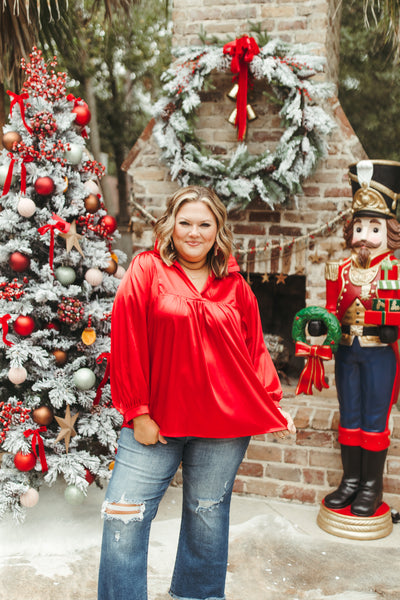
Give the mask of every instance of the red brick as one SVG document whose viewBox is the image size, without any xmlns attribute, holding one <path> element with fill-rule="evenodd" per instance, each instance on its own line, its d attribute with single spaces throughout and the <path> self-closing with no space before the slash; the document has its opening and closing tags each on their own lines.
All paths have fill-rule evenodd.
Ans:
<svg viewBox="0 0 400 600">
<path fill-rule="evenodd" d="M 323 467 L 332 469 L 341 469 L 342 467 L 340 453 L 332 450 L 321 450 L 309 449 L 309 465 L 316 467 Z"/>
<path fill-rule="evenodd" d="M 301 482 L 301 468 L 295 467 L 288 465 L 274 463 L 272 464 L 268 464 L 265 469 L 265 475 L 270 478 L 282 480 L 287 481 Z"/>
<path fill-rule="evenodd" d="M 255 494 L 270 497 L 280 497 L 281 490 L 282 486 L 282 482 L 276 482 L 271 480 L 267 481 L 261 480 L 247 480 L 246 483 L 246 492 L 251 494 Z"/>
<path fill-rule="evenodd" d="M 340 188 L 336 187 L 334 188 L 330 188 L 325 190 L 324 195 L 324 197 L 331 197 L 336 198 L 347 197 L 351 197 L 351 190 L 347 188 Z"/>
<path fill-rule="evenodd" d="M 331 426 L 333 414 L 332 411 L 328 410 L 321 409 L 317 409 L 314 414 L 312 418 L 311 425 L 313 429 L 320 429 L 324 430 L 331 429 Z"/>
<path fill-rule="evenodd" d="M 271 225 L 269 232 L 270 236 L 278 236 L 282 235 L 290 237 L 297 237 L 301 235 L 302 231 L 300 227 L 295 227 L 283 226 L 273 225 L 272 227 Z"/>
<path fill-rule="evenodd" d="M 249 211 L 249 222 L 279 223 L 281 219 L 281 214 L 277 211 L 271 211 L 267 210 L 263 211 L 256 211 L 252 210 L 254 211 Z"/>
<path fill-rule="evenodd" d="M 396 494 L 400 494 L 400 478 L 397 477 L 385 476 L 383 478 L 383 483 L 384 491 L 390 493 Z"/>
<path fill-rule="evenodd" d="M 251 443 L 247 451 L 247 457 L 248 459 L 268 461 L 278 462 L 282 462 L 283 452 L 283 448 L 276 443 L 268 444 L 263 444 L 265 445 Z"/>
<path fill-rule="evenodd" d="M 321 485 L 325 485 L 325 471 L 318 469 L 307 468 L 303 470 L 303 479 L 306 484 Z"/>
<path fill-rule="evenodd" d="M 305 466 L 309 464 L 309 450 L 304 448 L 300 448 L 296 447 L 284 448 L 284 463 L 296 464 L 298 465 Z"/>
<path fill-rule="evenodd" d="M 332 487 L 336 488 L 340 483 L 343 475 L 343 471 L 342 470 L 338 470 L 332 471 L 334 470 L 328 470 L 326 474 L 327 476 L 327 483 Z"/>
<path fill-rule="evenodd" d="M 387 470 L 388 474 L 395 475 L 400 475 L 400 460 L 398 459 L 394 459 L 389 456 L 386 462 L 387 466 Z"/>
<path fill-rule="evenodd" d="M 306 488 L 298 486 L 285 485 L 282 490 L 281 497 L 292 500 L 297 500 L 303 503 L 314 503 L 316 496 L 316 491 L 312 488 Z"/>
<path fill-rule="evenodd" d="M 294 420 L 295 425 L 297 429 L 303 429 L 310 426 L 314 409 L 307 407 L 300 407 L 297 411 Z"/>
<path fill-rule="evenodd" d="M 245 490 L 245 486 L 244 482 L 239 479 L 236 479 L 234 483 L 233 490 L 233 492 L 239 493 L 243 493 Z"/>
<path fill-rule="evenodd" d="M 233 231 L 235 234 L 250 235 L 264 235 L 266 234 L 266 230 L 264 226 L 253 224 L 235 224 L 233 227 Z"/>
<path fill-rule="evenodd" d="M 262 477 L 263 475 L 263 467 L 261 464 L 257 463 L 252 463 L 244 461 L 240 466 L 238 470 L 238 475 L 242 475 L 256 477 Z"/>
<path fill-rule="evenodd" d="M 301 430 L 297 432 L 297 444 L 301 446 L 307 446 L 329 447 L 333 447 L 333 440 L 332 433 L 328 432 L 323 432 L 307 430 Z"/>
</svg>

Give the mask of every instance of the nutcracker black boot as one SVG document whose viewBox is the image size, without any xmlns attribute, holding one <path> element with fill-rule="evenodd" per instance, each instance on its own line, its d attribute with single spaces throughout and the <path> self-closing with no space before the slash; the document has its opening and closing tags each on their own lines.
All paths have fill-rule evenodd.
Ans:
<svg viewBox="0 0 400 600">
<path fill-rule="evenodd" d="M 326 507 L 332 509 L 340 509 L 350 505 L 356 497 L 359 487 L 361 476 L 361 464 L 362 448 L 358 446 L 341 445 L 341 454 L 343 469 L 343 476 L 340 485 L 336 490 L 325 497 L 324 502 Z"/>
<path fill-rule="evenodd" d="M 383 484 L 383 471 L 387 453 L 387 449 L 380 451 L 374 451 L 363 449 L 362 456 L 362 475 L 359 490 L 351 506 L 351 511 L 354 515 L 364 517 L 372 516 L 382 502 Z"/>
</svg>

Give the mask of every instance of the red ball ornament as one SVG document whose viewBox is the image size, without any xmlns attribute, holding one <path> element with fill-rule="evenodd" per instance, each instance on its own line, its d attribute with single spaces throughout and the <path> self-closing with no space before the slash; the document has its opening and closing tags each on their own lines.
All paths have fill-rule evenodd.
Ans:
<svg viewBox="0 0 400 600">
<path fill-rule="evenodd" d="M 85 471 L 85 478 L 89 485 L 93 483 L 95 480 L 96 476 L 87 469 Z"/>
<path fill-rule="evenodd" d="M 18 251 L 11 253 L 9 260 L 9 264 L 12 269 L 17 272 L 21 272 L 25 271 L 29 268 L 30 264 L 30 258 Z"/>
<path fill-rule="evenodd" d="M 45 177 L 39 177 L 36 181 L 34 185 L 35 189 L 38 194 L 43 196 L 47 196 L 53 193 L 55 189 L 55 185 L 53 180 L 49 177 L 47 176 L 43 176 Z"/>
<path fill-rule="evenodd" d="M 21 453 L 23 452 L 18 452 L 14 458 L 14 463 L 16 468 L 21 471 L 30 471 L 35 467 L 36 463 L 36 458 L 33 452 L 26 454 Z"/>
<path fill-rule="evenodd" d="M 21 315 L 14 321 L 13 326 L 15 333 L 22 336 L 28 336 L 34 331 L 35 327 L 35 323 L 33 318 L 28 315 Z"/>
<path fill-rule="evenodd" d="M 89 123 L 91 118 L 91 113 L 89 109 L 87 104 L 86 103 L 84 104 L 77 104 L 72 110 L 72 112 L 76 114 L 75 123 L 78 125 L 83 127 Z"/>
<path fill-rule="evenodd" d="M 100 222 L 102 226 L 106 229 L 109 234 L 112 234 L 117 228 L 117 223 L 116 218 L 110 215 L 105 215 L 101 220 Z"/>
</svg>

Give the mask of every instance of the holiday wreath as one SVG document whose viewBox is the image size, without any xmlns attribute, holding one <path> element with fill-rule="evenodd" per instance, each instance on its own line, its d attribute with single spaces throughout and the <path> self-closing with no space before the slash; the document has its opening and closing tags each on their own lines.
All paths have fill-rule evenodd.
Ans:
<svg viewBox="0 0 400 600">
<path fill-rule="evenodd" d="M 310 46 L 298 45 L 292 46 L 279 40 L 274 40 L 259 48 L 254 39 L 245 36 L 221 47 L 210 45 L 182 48 L 175 51 L 176 59 L 163 75 L 163 96 L 155 105 L 155 125 L 153 132 L 173 180 L 178 180 L 181 185 L 198 184 L 212 187 L 229 207 L 244 206 L 254 197 L 259 197 L 272 208 L 302 191 L 301 182 L 312 173 L 319 159 L 326 151 L 326 136 L 333 130 L 334 122 L 317 102 L 333 95 L 333 85 L 310 80 L 317 73 L 323 71 L 324 61 L 322 57 L 306 53 Z M 235 80 L 238 84 L 236 125 L 239 131 L 237 148 L 229 158 L 224 160 L 207 150 L 195 134 L 196 110 L 201 102 L 200 94 L 211 72 L 236 72 Z M 243 113 L 246 109 L 247 79 L 252 77 L 265 81 L 266 87 L 270 85 L 282 106 L 280 113 L 284 130 L 274 152 L 266 150 L 258 156 L 249 154 L 246 144 L 243 140 L 245 128 Z"/>
</svg>

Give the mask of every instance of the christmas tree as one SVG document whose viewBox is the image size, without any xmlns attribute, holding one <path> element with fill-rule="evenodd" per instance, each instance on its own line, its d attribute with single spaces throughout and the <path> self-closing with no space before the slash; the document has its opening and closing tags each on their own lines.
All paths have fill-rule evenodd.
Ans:
<svg viewBox="0 0 400 600">
<path fill-rule="evenodd" d="M 92 159 L 85 147 L 91 113 L 84 101 L 67 93 L 67 75 L 56 71 L 56 58 L 46 63 L 40 50 L 33 48 L 29 62 L 21 61 L 26 79 L 20 94 L 10 92 L 10 116 L 3 132 L 3 149 L 0 155 L 0 487 L 0 516 L 10 511 L 18 521 L 23 521 L 28 506 L 33 506 L 39 499 L 38 490 L 43 483 L 52 486 L 59 476 L 65 479 L 65 499 L 72 504 L 82 502 L 90 482 L 100 482 L 110 474 L 121 418 L 112 405 L 108 379 L 111 309 L 116 290 L 124 271 L 120 264 L 125 258 L 121 252 L 112 249 L 112 242 L 118 235 L 115 218 L 106 212 L 98 183 L 105 168 Z"/>
</svg>

